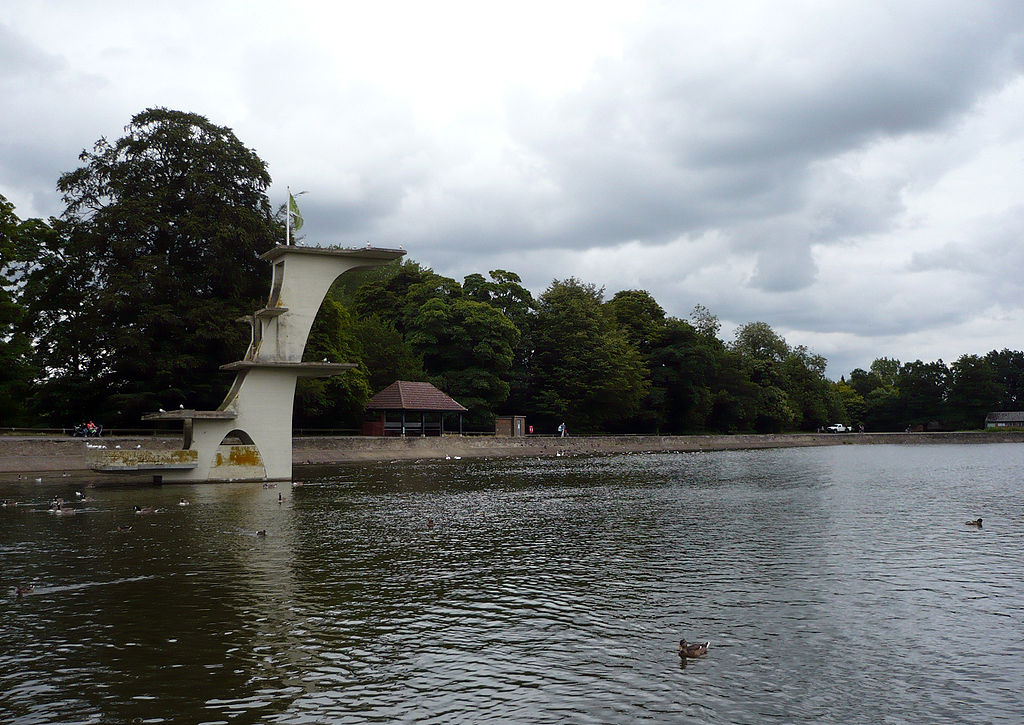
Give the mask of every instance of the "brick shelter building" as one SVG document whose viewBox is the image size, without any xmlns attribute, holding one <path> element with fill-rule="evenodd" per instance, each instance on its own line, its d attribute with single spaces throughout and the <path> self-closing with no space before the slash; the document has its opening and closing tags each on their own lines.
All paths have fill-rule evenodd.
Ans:
<svg viewBox="0 0 1024 725">
<path fill-rule="evenodd" d="M 363 435 L 374 436 L 440 436 L 445 434 L 445 415 L 458 414 L 458 434 L 462 433 L 463 414 L 469 410 L 428 382 L 396 381 L 373 396 L 366 406 L 367 418 L 363 424 Z"/>
</svg>

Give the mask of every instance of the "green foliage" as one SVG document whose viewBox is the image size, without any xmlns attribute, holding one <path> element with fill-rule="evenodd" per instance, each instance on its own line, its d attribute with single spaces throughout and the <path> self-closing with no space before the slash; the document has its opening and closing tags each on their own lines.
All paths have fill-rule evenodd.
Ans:
<svg viewBox="0 0 1024 725">
<path fill-rule="evenodd" d="M 375 394 L 397 380 L 422 382 L 427 380 L 427 376 L 423 369 L 422 359 L 395 328 L 393 324 L 376 315 L 369 315 L 354 322 L 354 332 L 360 344 L 361 360 L 369 372 L 370 389 Z"/>
<path fill-rule="evenodd" d="M 19 220 L 11 203 L 0 194 L 0 424 L 13 425 L 29 421 L 29 412 L 26 407 L 32 374 L 29 356 L 31 348 L 29 338 L 25 331 L 26 312 L 20 299 L 27 262 L 34 257 L 38 238 L 48 230 L 46 224 L 39 220 Z"/>
<path fill-rule="evenodd" d="M 844 421 L 848 420 L 851 424 L 856 425 L 863 423 L 866 417 L 867 405 L 863 396 L 851 385 L 846 382 L 841 380 L 835 384 L 835 394 L 838 398 L 839 402 L 846 414 Z"/>
<path fill-rule="evenodd" d="M 993 370 L 994 379 L 999 389 L 999 395 L 992 410 L 1001 411 L 1011 411 L 1024 409 L 1024 352 L 1005 349 L 998 351 L 993 350 L 984 357 Z"/>
<path fill-rule="evenodd" d="M 942 360 L 926 363 L 919 360 L 902 365 L 896 379 L 899 392 L 903 418 L 911 425 L 924 424 L 944 420 L 946 411 L 945 398 L 949 380 L 949 370 Z"/>
<path fill-rule="evenodd" d="M 359 428 L 366 403 L 371 395 L 368 369 L 363 363 L 356 368 L 328 378 L 299 378 L 296 387 L 294 425 L 301 427 L 340 428 Z M 352 362 L 359 360 L 362 347 L 348 311 L 339 303 L 328 297 L 323 303 L 314 321 L 304 353 L 304 361 Z"/>
<path fill-rule="evenodd" d="M 374 390 L 379 390 L 397 379 L 427 379 L 471 410 L 470 420 L 481 427 L 489 425 L 494 412 L 508 397 L 521 334 L 512 319 L 527 321 L 532 298 L 520 285 L 518 276 L 502 271 L 493 272 L 491 282 L 476 274 L 467 278 L 466 288 L 415 263 L 408 263 L 391 269 L 388 274 L 369 278 L 353 293 L 354 309 L 364 320 L 364 355 L 375 355 L 384 368 L 398 375 L 389 379 L 373 372 Z M 382 335 L 390 352 L 387 360 L 371 349 L 371 333 Z"/>
<path fill-rule="evenodd" d="M 986 415 L 992 411 L 998 410 L 1002 401 L 1001 388 L 997 380 L 996 370 L 988 358 L 975 355 L 964 355 L 950 365 L 950 375 L 947 402 L 950 423 L 959 429 L 984 428 Z"/>
<path fill-rule="evenodd" d="M 606 304 L 619 327 L 626 335 L 627 339 L 635 348 L 643 353 L 649 350 L 653 340 L 665 325 L 665 311 L 648 292 L 641 290 L 627 290 L 618 292 Z"/>
<path fill-rule="evenodd" d="M 533 407 L 543 425 L 552 426 L 563 418 L 573 430 L 597 430 L 634 414 L 648 387 L 643 362 L 639 353 L 602 307 L 602 290 L 571 277 L 564 281 L 555 280 L 540 298 L 534 333 L 535 356 L 533 362 Z"/>
<path fill-rule="evenodd" d="M 368 396 L 397 380 L 429 380 L 472 409 L 470 427 L 484 428 L 496 412 L 526 414 L 539 430 L 550 430 L 564 419 L 573 431 L 706 432 L 811 430 L 829 422 L 864 423 L 869 430 L 894 430 L 938 420 L 947 426 L 978 427 L 988 411 L 1024 408 L 1024 353 L 1010 350 L 963 356 L 951 365 L 881 358 L 834 384 L 825 378 L 826 359 L 802 346 L 792 347 L 764 321 L 741 325 L 729 346 L 719 340 L 720 322 L 707 308 L 696 304 L 688 321 L 669 317 L 650 293 L 638 289 L 619 291 L 605 303 L 602 289 L 575 279 L 555 280 L 536 301 L 518 275 L 505 269 L 467 275 L 461 284 L 409 259 L 345 274 L 334 284 L 314 323 L 306 351 L 307 359 L 357 363 L 357 369 L 336 378 L 304 380 L 297 386 L 296 424 L 331 428 L 356 426 Z M 135 425 L 142 413 L 161 407 L 214 407 L 227 387 L 216 370 L 245 350 L 246 331 L 227 322 L 258 307 L 266 291 L 266 266 L 257 258 L 282 238 L 283 226 L 272 214 L 266 192 L 270 179 L 264 162 L 229 131 L 198 115 L 158 108 L 138 113 L 115 143 L 100 139 L 57 184 L 67 206 L 61 219 L 19 221 L 10 202 L 0 198 L 0 420 L 68 424 L 89 416 L 110 425 Z"/>
<path fill-rule="evenodd" d="M 733 351 L 748 359 L 759 360 L 778 363 L 783 361 L 789 353 L 789 347 L 784 339 L 773 330 L 766 322 L 752 322 L 741 326 L 736 330 L 735 339 L 731 347 Z"/>
<path fill-rule="evenodd" d="M 217 372 L 218 366 L 239 356 L 246 346 L 245 330 L 229 321 L 256 308 L 265 293 L 266 268 L 257 256 L 274 246 L 283 231 L 272 219 L 266 190 L 271 181 L 264 162 L 228 130 L 194 114 L 157 108 L 134 115 L 122 138 L 112 144 L 103 138 L 80 156 L 83 166 L 60 177 L 58 187 L 67 206 L 62 222 L 44 242 L 26 286 L 26 301 L 38 321 L 33 331 L 45 377 L 39 381 L 38 410 L 53 422 L 68 422 L 66 402 L 70 394 L 89 410 L 74 411 L 113 424 L 136 425 L 141 414 L 161 406 L 215 407 L 225 392 L 225 382 Z"/>
</svg>

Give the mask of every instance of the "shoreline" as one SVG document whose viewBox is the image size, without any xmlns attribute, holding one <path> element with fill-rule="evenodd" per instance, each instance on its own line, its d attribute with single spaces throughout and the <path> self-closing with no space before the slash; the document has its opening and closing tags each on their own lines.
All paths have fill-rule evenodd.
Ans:
<svg viewBox="0 0 1024 725">
<path fill-rule="evenodd" d="M 456 458 L 500 458 L 639 453 L 712 451 L 845 445 L 900 445 L 1024 443 L 1024 432 L 994 432 L 973 431 L 944 433 L 803 433 L 669 436 L 631 435 L 502 438 L 491 436 L 445 436 L 441 438 L 412 438 L 344 436 L 336 437 L 298 437 L 293 440 L 293 467 L 324 466 L 357 462 L 380 462 Z M 112 482 L 148 482 L 148 476 L 137 474 L 101 474 L 91 471 L 90 462 L 95 447 L 134 449 L 173 450 L 180 447 L 180 437 L 127 436 L 92 439 L 46 436 L 0 436 L 0 480 L 22 479 L 28 474 L 64 474 Z"/>
</svg>

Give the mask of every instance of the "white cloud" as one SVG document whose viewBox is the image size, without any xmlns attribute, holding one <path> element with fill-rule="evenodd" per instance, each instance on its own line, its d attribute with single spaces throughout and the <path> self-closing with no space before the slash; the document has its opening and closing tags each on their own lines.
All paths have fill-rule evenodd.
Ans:
<svg viewBox="0 0 1024 725">
<path fill-rule="evenodd" d="M 1023 12 L 1016 2 L 729 3 L 680 6 L 655 2 L 474 3 L 182 2 L 164 6 L 113 1 L 88 3 L 14 0 L 0 6 L 0 88 L 11 111 L 0 116 L 0 189 L 24 216 L 58 213 L 57 175 L 74 167 L 78 152 L 101 136 L 116 138 L 133 113 L 157 105 L 197 112 L 233 129 L 268 162 L 279 202 L 287 185 L 310 193 L 302 199 L 310 242 L 404 244 L 412 257 L 452 277 L 501 267 L 518 272 L 537 293 L 554 278 L 579 277 L 608 289 L 647 288 L 672 315 L 683 316 L 699 301 L 722 317 L 724 331 L 749 320 L 765 320 L 795 344 L 807 344 L 830 359 L 835 377 L 880 355 L 926 359 L 1021 345 L 1022 316 L 1019 243 L 1024 221 L 1019 168 L 1024 152 Z"/>
</svg>

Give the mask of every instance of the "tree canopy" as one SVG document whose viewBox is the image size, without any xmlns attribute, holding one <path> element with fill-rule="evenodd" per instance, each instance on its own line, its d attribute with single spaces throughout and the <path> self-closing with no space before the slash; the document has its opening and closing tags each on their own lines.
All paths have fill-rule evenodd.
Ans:
<svg viewBox="0 0 1024 725">
<path fill-rule="evenodd" d="M 258 259 L 284 232 L 272 217 L 267 189 L 271 181 L 264 162 L 228 129 L 195 114 L 154 107 L 134 116 L 120 139 L 112 143 L 102 138 L 80 155 L 82 166 L 61 176 L 57 185 L 67 207 L 58 226 L 42 240 L 26 282 L 25 305 L 38 321 L 32 331 L 41 368 L 48 372 L 39 383 L 37 409 L 49 420 L 68 415 L 68 399 L 75 400 L 78 418 L 103 410 L 109 421 L 125 425 L 137 422 L 142 413 L 163 406 L 214 407 L 224 393 L 224 379 L 216 368 L 240 355 L 247 335 L 231 321 L 255 308 L 266 288 L 266 268 Z"/>
<path fill-rule="evenodd" d="M 728 344 L 719 338 L 721 323 L 709 309 L 697 303 L 687 320 L 671 317 L 646 289 L 623 289 L 605 300 L 603 288 L 575 278 L 553 281 L 536 299 L 515 272 L 500 269 L 466 275 L 461 283 L 409 259 L 343 275 L 330 290 L 315 320 L 306 351 L 307 358 L 354 362 L 357 368 L 337 378 L 300 381 L 294 420 L 301 427 L 357 428 L 368 397 L 396 380 L 430 381 L 470 408 L 469 426 L 486 430 L 496 414 L 525 414 L 539 431 L 552 431 L 563 419 L 573 431 L 676 433 L 814 430 L 835 422 L 881 431 L 910 427 L 981 428 L 986 412 L 1024 408 L 1024 352 L 1007 349 L 963 356 L 951 364 L 880 357 L 834 383 L 826 378 L 826 358 L 801 345 L 791 345 L 766 321 L 742 323 Z M 214 407 L 231 382 L 217 370 L 243 353 L 248 331 L 231 321 L 259 307 L 267 289 L 267 266 L 258 259 L 284 237 L 266 194 L 271 180 L 264 162 L 229 130 L 195 114 L 153 107 L 134 116 L 116 142 L 99 139 L 57 183 L 66 207 L 58 219 L 19 219 L 12 204 L 0 195 L 0 419 L 5 423 L 68 425 L 96 417 L 109 426 L 135 427 L 143 413 L 162 407 Z"/>
</svg>

